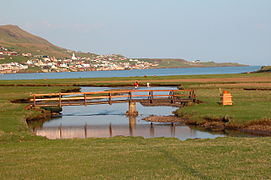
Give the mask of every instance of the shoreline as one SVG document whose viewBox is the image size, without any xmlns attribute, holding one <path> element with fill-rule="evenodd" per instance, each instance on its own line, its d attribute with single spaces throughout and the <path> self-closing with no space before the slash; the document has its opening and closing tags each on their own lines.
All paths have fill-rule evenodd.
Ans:
<svg viewBox="0 0 271 180">
<path fill-rule="evenodd" d="M 261 136 L 271 136 L 271 126 L 267 128 L 266 128 L 265 124 L 252 125 L 242 126 L 244 127 L 237 126 L 227 125 L 224 119 L 218 120 L 211 120 L 200 123 L 198 123 L 194 121 L 192 121 L 188 118 L 183 118 L 176 116 L 172 115 L 168 116 L 157 116 L 153 115 L 142 119 L 149 122 L 164 123 L 182 123 L 190 127 L 194 127 L 213 132 L 228 131 L 234 131 L 246 134 Z"/>
<path fill-rule="evenodd" d="M 147 70 L 145 69 L 125 69 L 121 70 L 115 69 L 117 70 L 106 70 L 90 71 L 71 71 L 55 72 L 44 72 L 40 71 L 36 72 L 38 71 L 23 72 L 19 71 L 15 73 L 4 73 L 0 72 L 0 75 L 9 74 L 27 74 L 30 73 L 28 74 L 36 73 L 34 74 L 39 73 L 37 74 L 42 73 L 61 73 L 68 72 L 66 73 L 71 72 L 98 72 L 102 71 L 100 72 L 109 71 L 122 71 L 139 70 Z M 183 68 L 203 68 L 207 67 L 205 68 L 216 67 L 247 67 L 251 65 L 222 65 L 220 66 L 187 66 L 183 67 L 185 66 L 168 67 L 152 68 L 146 68 L 149 69 L 166 69 Z"/>
</svg>

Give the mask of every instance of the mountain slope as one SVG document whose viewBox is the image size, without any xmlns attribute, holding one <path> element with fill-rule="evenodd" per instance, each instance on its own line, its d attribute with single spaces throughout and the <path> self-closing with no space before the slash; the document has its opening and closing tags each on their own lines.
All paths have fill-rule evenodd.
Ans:
<svg viewBox="0 0 271 180">
<path fill-rule="evenodd" d="M 70 52 L 69 54 L 66 49 L 62 48 L 59 47 L 52 44 L 46 40 L 42 38 L 29 33 L 14 25 L 3 25 L 1 26 L 0 27 L 0 45 L 9 48 L 13 49 L 19 52 L 21 51 L 24 52 L 31 52 L 32 54 L 41 55 L 46 55 L 60 57 L 65 57 L 70 56 Z"/>
</svg>

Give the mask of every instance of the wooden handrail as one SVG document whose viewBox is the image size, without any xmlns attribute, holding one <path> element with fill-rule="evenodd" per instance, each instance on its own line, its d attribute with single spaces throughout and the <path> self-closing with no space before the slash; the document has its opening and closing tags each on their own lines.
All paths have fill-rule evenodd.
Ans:
<svg viewBox="0 0 271 180">
<path fill-rule="evenodd" d="M 82 96 L 78 97 L 63 97 L 62 96 L 61 101 L 70 100 L 83 100 L 100 99 L 106 99 L 110 96 L 99 96 L 89 97 L 85 96 Z M 31 102 L 34 101 L 32 102 L 36 101 L 34 102 L 41 101 L 56 101 L 60 99 L 59 97 L 54 97 L 56 98 L 48 98 L 30 99 Z M 152 97 L 184 97 L 189 95 L 176 94 L 174 95 L 167 95 L 163 94 L 165 95 L 152 95 Z M 111 101 L 112 99 L 113 98 L 128 98 L 131 96 L 127 95 L 119 95 L 115 96 L 111 96 Z M 150 97 L 150 95 L 133 95 L 130 97 Z"/>
<path fill-rule="evenodd" d="M 123 93 L 128 93 L 132 92 L 130 93 L 137 92 L 151 92 L 149 91 L 158 92 L 167 92 L 171 91 L 176 92 L 190 92 L 194 90 L 122 90 L 124 91 L 120 90 L 122 91 L 104 91 L 88 92 L 80 92 L 64 93 L 55 93 L 39 94 L 31 94 L 31 96 L 37 96 L 35 97 L 44 96 L 58 96 L 60 94 L 64 96 L 67 95 L 73 95 L 88 94 L 86 95 L 91 94 L 105 94 L 112 93 L 110 94 Z"/>
<path fill-rule="evenodd" d="M 107 91 L 89 92 L 85 92 L 63 93 L 59 93 L 37 94 L 32 94 L 33 98 L 34 99 L 30 99 L 34 106 L 39 105 L 38 103 L 44 102 L 44 103 L 48 102 L 53 102 L 57 103 L 60 108 L 65 101 L 66 105 L 68 100 L 71 104 L 75 102 L 76 101 L 82 101 L 82 105 L 87 105 L 90 101 L 87 100 L 104 99 L 108 99 L 104 102 L 108 102 L 108 104 L 113 104 L 111 103 L 119 100 L 116 98 L 126 98 L 127 101 L 136 100 L 138 100 L 138 97 L 142 97 L 143 101 L 145 99 L 150 101 L 152 103 L 153 100 L 160 97 L 162 98 L 167 97 L 171 100 L 171 104 L 172 103 L 178 99 L 175 98 L 182 97 L 188 97 L 186 98 L 195 100 L 195 94 L 194 90 L 123 90 L 119 91 Z M 168 94 L 162 93 L 164 94 L 153 94 L 156 92 L 168 92 Z M 138 93 L 136 92 L 147 92 L 147 94 L 135 94 L 133 93 Z M 175 92 L 187 92 L 184 94 L 179 94 Z M 41 104 L 46 106 L 48 104 Z M 74 96 L 68 96 L 70 95 L 76 95 Z M 94 95 L 92 96 L 87 96 L 89 95 Z M 114 101 L 112 100 L 115 99 Z M 121 99 L 124 100 L 126 99 Z"/>
</svg>

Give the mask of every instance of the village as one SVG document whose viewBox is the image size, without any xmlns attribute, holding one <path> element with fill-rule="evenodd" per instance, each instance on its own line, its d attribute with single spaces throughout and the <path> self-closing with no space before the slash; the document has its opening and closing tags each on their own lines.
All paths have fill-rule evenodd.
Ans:
<svg viewBox="0 0 271 180">
<path fill-rule="evenodd" d="M 128 58 L 121 55 L 114 55 L 116 54 L 108 55 L 101 55 L 90 58 L 91 57 L 77 57 L 74 52 L 70 58 L 60 58 L 52 57 L 45 55 L 32 55 L 32 53 L 28 52 L 19 53 L 16 51 L 0 46 L 0 73 L 2 74 L 6 73 L 35 72 L 66 72 L 89 71 L 95 71 L 118 70 L 141 69 L 147 69 L 155 67 L 159 65 L 159 64 L 149 62 L 135 59 Z M 17 62 L 13 61 L 13 56 L 19 56 L 27 58 L 26 61 L 21 62 Z M 1 60 L 4 60 L 9 58 L 9 62 L 1 63 Z"/>
</svg>

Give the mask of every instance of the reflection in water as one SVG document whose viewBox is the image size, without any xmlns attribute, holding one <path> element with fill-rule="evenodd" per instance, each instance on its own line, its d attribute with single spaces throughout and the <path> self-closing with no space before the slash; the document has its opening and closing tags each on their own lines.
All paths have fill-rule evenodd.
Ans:
<svg viewBox="0 0 271 180">
<path fill-rule="evenodd" d="M 125 136 L 141 136 L 146 138 L 155 137 L 176 137 L 183 140 L 191 138 L 212 138 L 221 137 L 225 136 L 221 134 L 219 135 L 214 135 L 207 132 L 202 132 L 198 130 L 194 130 L 188 127 L 189 126 L 184 126 L 176 124 L 156 124 L 152 123 L 146 124 L 141 124 L 137 125 L 135 116 L 134 117 L 129 118 L 129 125 L 112 125 L 111 123 L 108 125 L 89 125 L 70 127 L 68 126 L 50 127 L 37 128 L 33 130 L 37 135 L 44 136 L 50 139 L 54 139 L 77 138 L 100 137 Z"/>
<path fill-rule="evenodd" d="M 100 105 L 80 106 L 67 106 L 63 107 L 62 116 L 59 118 L 48 121 L 42 124 L 42 126 L 34 127 L 33 130 L 37 135 L 44 136 L 50 139 L 78 138 L 99 137 L 126 136 L 142 136 L 146 138 L 153 137 L 175 137 L 183 140 L 191 138 L 213 138 L 226 136 L 224 134 L 212 134 L 210 133 L 192 129 L 187 126 L 176 124 L 168 124 L 152 123 L 142 120 L 142 119 L 151 115 L 156 115 L 161 116 L 172 115 L 172 111 L 176 110 L 176 107 L 152 106 L 145 107 L 138 103 L 136 105 L 137 111 L 139 112 L 139 116 L 135 117 L 127 117 L 125 114 L 128 108 L 128 103 L 122 103 L 110 105 L 104 104 Z M 100 87 L 85 87 L 81 89 L 83 92 L 90 91 L 96 91 L 109 89 L 110 88 Z M 176 87 L 151 87 L 155 89 L 176 89 Z"/>
<path fill-rule="evenodd" d="M 177 137 L 181 139 L 194 138 L 198 138 L 196 132 L 188 127 L 184 126 L 177 126 L 152 124 L 148 125 L 138 125 L 138 126 L 130 124 L 130 126 L 128 127 L 122 125 L 118 125 L 114 126 L 111 123 L 108 127 L 102 126 L 90 126 L 86 125 L 82 127 L 53 127 L 47 128 L 35 129 L 36 134 L 41 136 L 45 136 L 51 139 L 79 138 L 98 137 L 126 136 L 142 136 L 146 138 L 153 137 Z"/>
</svg>

